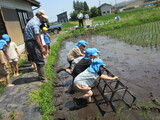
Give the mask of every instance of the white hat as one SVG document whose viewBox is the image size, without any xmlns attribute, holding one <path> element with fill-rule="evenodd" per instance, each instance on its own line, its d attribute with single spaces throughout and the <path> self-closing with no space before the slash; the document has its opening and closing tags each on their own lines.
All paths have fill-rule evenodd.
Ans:
<svg viewBox="0 0 160 120">
<path fill-rule="evenodd" d="M 48 17 L 45 12 L 44 10 L 38 10 L 36 14 L 41 15 L 45 18 L 48 19 Z"/>
</svg>

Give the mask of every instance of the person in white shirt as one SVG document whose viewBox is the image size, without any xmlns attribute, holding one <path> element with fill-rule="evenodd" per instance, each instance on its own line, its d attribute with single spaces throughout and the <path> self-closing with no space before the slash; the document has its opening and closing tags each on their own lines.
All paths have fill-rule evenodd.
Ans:
<svg viewBox="0 0 160 120">
<path fill-rule="evenodd" d="M 5 53 L 9 63 L 10 63 L 11 69 L 13 73 L 14 78 L 15 76 L 19 76 L 18 67 L 18 63 L 17 65 L 18 60 L 20 57 L 20 55 L 18 51 L 17 46 L 14 42 L 12 42 L 10 38 L 7 34 L 3 34 L 2 37 L 2 39 L 6 41 L 8 45 L 9 46 L 5 49 Z"/>
<path fill-rule="evenodd" d="M 79 27 L 83 26 L 83 14 L 79 11 L 77 15 L 77 17 L 79 21 Z"/>
<path fill-rule="evenodd" d="M 85 18 L 85 20 L 89 20 L 89 16 L 86 12 L 84 16 Z"/>
</svg>

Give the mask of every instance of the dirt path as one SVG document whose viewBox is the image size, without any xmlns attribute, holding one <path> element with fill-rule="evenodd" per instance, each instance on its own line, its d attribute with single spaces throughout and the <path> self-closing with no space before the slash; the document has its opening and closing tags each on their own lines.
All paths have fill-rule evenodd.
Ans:
<svg viewBox="0 0 160 120">
<path fill-rule="evenodd" d="M 147 48 L 143 48 L 135 45 L 131 46 L 122 42 L 117 41 L 110 38 L 106 36 L 86 36 L 84 37 L 80 37 L 67 39 L 60 53 L 59 66 L 63 66 L 68 67 L 68 64 L 66 60 L 66 56 L 69 50 L 75 46 L 75 42 L 72 40 L 77 41 L 83 39 L 88 40 L 86 41 L 90 43 L 88 47 L 95 47 L 102 52 L 100 54 L 107 66 L 110 71 L 115 75 L 119 76 L 121 82 L 127 86 L 132 93 L 136 96 L 138 101 L 141 100 L 146 100 L 150 96 L 150 92 L 154 94 L 152 95 L 156 97 L 160 96 L 160 89 L 159 85 L 160 75 L 160 56 L 159 52 L 153 49 Z M 110 106 L 103 105 L 104 110 L 106 113 L 103 117 L 95 104 L 96 103 L 89 104 L 88 106 L 78 110 L 71 110 L 74 106 L 73 101 L 73 97 L 78 95 L 76 94 L 72 95 L 66 93 L 67 89 L 71 82 L 72 78 L 71 76 L 64 72 L 60 72 L 58 76 L 56 83 L 55 89 L 54 91 L 56 95 L 57 107 L 57 111 L 55 114 L 57 120 L 63 119 L 64 120 L 76 119 L 77 120 L 93 120 L 97 119 L 104 120 L 115 120 L 117 119 Z M 127 110 L 122 112 L 125 114 L 123 115 L 128 117 L 129 120 L 133 120 L 137 119 L 142 120 L 145 118 L 139 116 L 135 111 L 129 111 Z"/>
<path fill-rule="evenodd" d="M 21 74 L 22 73 L 24 74 L 20 76 L 15 78 L 13 78 L 11 79 L 12 83 L 16 85 L 14 87 L 6 88 L 5 88 L 4 92 L 0 97 L 0 120 L 13 120 L 12 117 L 14 117 L 14 120 L 40 120 L 41 116 L 41 115 L 37 106 L 33 103 L 31 105 L 29 96 L 29 92 L 30 93 L 40 88 L 38 87 L 43 83 L 39 81 L 38 80 L 38 75 L 35 71 L 34 73 L 33 70 L 31 67 L 29 62 L 27 62 L 19 68 Z M 50 40 L 52 41 L 51 44 L 53 44 L 57 38 L 57 37 Z"/>
</svg>

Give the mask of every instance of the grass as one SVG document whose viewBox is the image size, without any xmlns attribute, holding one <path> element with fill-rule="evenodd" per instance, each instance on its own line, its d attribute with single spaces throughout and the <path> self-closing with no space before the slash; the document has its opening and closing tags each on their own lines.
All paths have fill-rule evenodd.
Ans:
<svg viewBox="0 0 160 120">
<path fill-rule="evenodd" d="M 63 40 L 70 37 L 73 37 L 81 35 L 92 34 L 102 35 L 102 34 L 111 36 L 132 44 L 142 45 L 149 46 L 147 45 L 155 46 L 159 46 L 159 43 L 160 37 L 158 34 L 160 17 L 158 16 L 160 12 L 159 10 L 160 8 L 158 7 L 149 7 L 147 8 L 140 8 L 132 10 L 121 12 L 117 14 L 113 14 L 105 16 L 93 18 L 94 22 L 97 23 L 106 22 L 110 21 L 110 23 L 102 26 L 98 26 L 93 28 L 79 29 L 65 33 L 59 36 L 59 37 L 56 42 L 51 48 L 51 54 L 48 59 L 46 66 L 46 74 L 48 81 L 48 82 L 43 84 L 40 89 L 40 90 L 34 92 L 30 94 L 30 98 L 34 101 L 37 102 L 41 112 L 43 116 L 42 115 L 42 120 L 50 120 L 55 118 L 53 118 L 53 114 L 56 109 L 54 106 L 55 105 L 55 101 L 53 100 L 54 96 L 54 80 L 56 76 L 56 75 L 53 70 L 52 65 L 55 65 L 58 57 L 58 52 L 60 49 Z M 63 29 L 64 31 L 69 30 L 69 28 L 74 26 L 78 24 L 77 20 L 76 22 L 71 22 L 63 24 Z M 121 21 L 119 22 L 114 22 L 114 17 L 120 15 L 121 17 Z M 146 38 L 150 38 L 147 43 Z M 153 38 L 157 38 L 155 40 L 151 39 Z M 121 112 L 121 108 L 119 111 Z M 138 17 L 141 16 L 140 18 Z"/>
<path fill-rule="evenodd" d="M 131 26 L 126 28 L 115 29 L 111 31 L 107 31 L 103 32 L 103 34 L 110 35 L 110 36 L 119 40 L 122 41 L 129 43 L 129 44 L 140 45 L 144 47 L 148 47 L 148 46 L 152 48 L 156 48 L 159 49 L 160 43 L 160 38 L 159 34 L 160 28 L 160 21 L 155 21 L 157 22 L 153 22 L 140 25 L 135 26 Z"/>
<path fill-rule="evenodd" d="M 153 6 L 155 7 L 151 7 L 139 8 L 135 9 L 121 12 L 119 12 L 116 14 L 112 14 L 104 16 L 101 16 L 93 18 L 91 19 L 95 22 L 93 23 L 96 24 L 105 23 L 109 21 L 109 24 L 100 25 L 93 28 L 94 30 L 89 32 L 86 30 L 80 30 L 86 32 L 85 34 L 91 33 L 92 34 L 102 35 L 107 35 L 119 40 L 126 42 L 130 44 L 140 45 L 144 47 L 148 47 L 154 48 L 152 47 L 159 49 L 160 43 L 160 38 L 159 34 L 160 28 L 159 22 L 160 24 L 160 16 L 159 18 L 160 11 L 160 7 L 157 7 Z M 73 22 L 65 23 L 63 27 L 65 30 L 78 24 L 77 20 L 76 22 Z M 119 22 L 115 22 L 114 19 L 115 16 L 119 16 L 121 17 L 121 21 Z M 75 30 L 73 33 L 73 34 L 77 32 L 79 33 L 81 31 Z"/>
</svg>

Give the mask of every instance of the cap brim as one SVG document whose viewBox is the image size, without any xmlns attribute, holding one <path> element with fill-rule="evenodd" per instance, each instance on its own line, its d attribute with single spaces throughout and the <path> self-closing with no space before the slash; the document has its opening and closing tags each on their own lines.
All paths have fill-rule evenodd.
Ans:
<svg viewBox="0 0 160 120">
<path fill-rule="evenodd" d="M 10 39 L 7 39 L 6 42 L 10 41 Z"/>
<path fill-rule="evenodd" d="M 48 16 L 46 15 L 41 15 L 45 18 L 48 19 Z"/>
<path fill-rule="evenodd" d="M 100 53 L 100 51 L 97 51 L 97 53 Z"/>
<path fill-rule="evenodd" d="M 103 64 L 103 66 L 106 66 L 106 64 Z"/>
<path fill-rule="evenodd" d="M 92 54 L 92 56 L 99 56 L 97 55 L 99 54 L 96 53 Z"/>
</svg>

